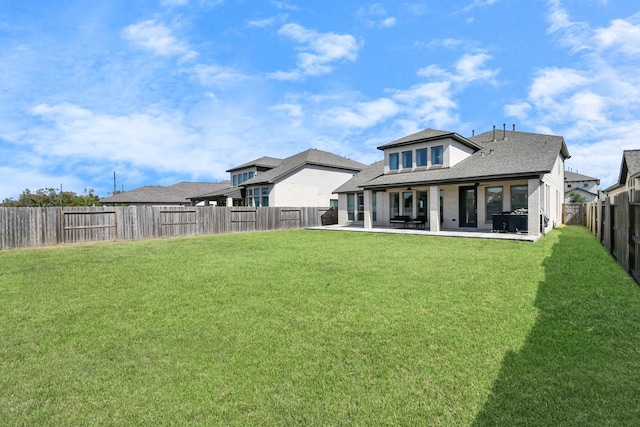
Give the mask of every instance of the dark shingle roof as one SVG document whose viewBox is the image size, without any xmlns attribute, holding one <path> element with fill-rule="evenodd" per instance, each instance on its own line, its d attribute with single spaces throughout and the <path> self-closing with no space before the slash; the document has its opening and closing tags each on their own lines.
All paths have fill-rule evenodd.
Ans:
<svg viewBox="0 0 640 427">
<path fill-rule="evenodd" d="M 634 176 L 640 173 L 640 150 L 623 150 L 622 163 L 621 165 L 619 177 L 617 182 L 608 188 L 603 191 L 608 192 L 619 187 L 623 187 L 626 183 L 629 176 Z"/>
<path fill-rule="evenodd" d="M 361 191 L 363 185 L 369 181 L 382 175 L 384 171 L 384 160 L 382 160 L 372 164 L 357 174 L 341 186 L 334 190 L 334 193 L 344 193 Z"/>
<path fill-rule="evenodd" d="M 271 169 L 277 167 L 281 165 L 283 160 L 282 159 L 264 156 L 257 159 L 232 168 L 225 172 L 231 172 L 242 169 L 253 167 L 263 167 Z"/>
<path fill-rule="evenodd" d="M 493 142 L 493 132 L 487 132 L 468 139 L 482 148 L 460 162 L 449 168 L 434 169 L 386 174 L 367 182 L 364 186 L 370 188 L 410 184 L 456 182 L 489 179 L 533 176 L 550 172 L 553 168 L 559 154 L 566 158 L 570 157 L 563 138 L 559 136 L 547 135 L 519 132 L 508 132 L 505 139 Z"/>
<path fill-rule="evenodd" d="M 126 192 L 120 193 L 110 197 L 102 198 L 100 202 L 109 204 L 116 203 L 139 203 L 158 204 L 169 203 L 173 204 L 178 203 L 188 203 L 188 199 L 193 196 L 213 191 L 217 189 L 229 187 L 229 181 L 214 183 L 206 183 L 184 182 L 179 183 L 169 186 L 145 186 Z"/>
<path fill-rule="evenodd" d="M 267 183 L 274 183 L 287 174 L 305 165 L 314 165 L 353 171 L 357 172 L 363 170 L 367 166 L 359 162 L 325 151 L 314 149 L 307 150 L 282 160 L 279 166 L 267 171 L 261 173 L 253 178 L 242 183 L 242 186 L 246 186 Z"/>
<path fill-rule="evenodd" d="M 624 161 L 626 164 L 627 172 L 628 176 L 634 176 L 640 173 L 640 150 L 625 150 L 623 154 Z"/>
<path fill-rule="evenodd" d="M 447 138 L 451 138 L 463 144 L 476 149 L 480 148 L 476 143 L 454 132 L 432 129 L 429 128 L 404 137 L 386 144 L 376 147 L 382 150 L 394 147 L 435 140 Z"/>
<path fill-rule="evenodd" d="M 598 184 L 601 181 L 597 178 L 596 178 L 584 175 L 570 171 L 565 171 L 565 180 L 566 182 L 587 181 L 597 181 Z"/>
</svg>

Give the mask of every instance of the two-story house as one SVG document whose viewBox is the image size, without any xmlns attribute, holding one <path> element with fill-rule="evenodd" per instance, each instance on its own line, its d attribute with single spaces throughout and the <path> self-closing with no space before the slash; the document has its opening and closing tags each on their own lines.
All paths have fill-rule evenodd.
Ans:
<svg viewBox="0 0 640 427">
<path fill-rule="evenodd" d="M 493 230 L 493 215 L 507 211 L 527 215 L 525 228 L 529 234 L 537 235 L 562 221 L 562 204 L 564 200 L 564 160 L 570 157 L 563 137 L 503 130 L 495 130 L 467 138 L 450 131 L 427 129 L 378 147 L 384 154 L 384 159 L 372 165 L 336 190 L 339 197 L 339 224 L 346 225 L 360 224 L 365 228 L 392 226 L 392 219 L 400 216 L 424 219 L 425 224 L 431 231 L 450 230 Z"/>
<path fill-rule="evenodd" d="M 337 200 L 333 193 L 334 189 L 343 184 L 365 168 L 365 164 L 328 152 L 315 149 L 309 149 L 284 159 L 263 157 L 227 170 L 230 175 L 231 185 L 226 188 L 191 198 L 193 205 L 202 202 L 224 206 L 321 207 L 337 206 Z"/>
<path fill-rule="evenodd" d="M 598 198 L 598 185 L 600 184 L 600 180 L 596 178 L 570 171 L 565 171 L 565 203 L 570 203 L 575 200 L 578 199 L 585 203 L 595 202 Z"/>
<path fill-rule="evenodd" d="M 618 194 L 626 191 L 630 193 L 630 200 L 635 200 L 634 195 L 634 191 L 640 190 L 640 150 L 624 150 L 618 179 L 617 183 L 604 190 L 605 194 L 610 197 L 614 197 Z"/>
</svg>

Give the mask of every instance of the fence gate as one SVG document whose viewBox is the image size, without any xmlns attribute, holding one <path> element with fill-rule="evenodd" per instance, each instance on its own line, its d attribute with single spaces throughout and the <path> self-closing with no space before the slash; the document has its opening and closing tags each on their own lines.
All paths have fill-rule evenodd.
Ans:
<svg viewBox="0 0 640 427">
<path fill-rule="evenodd" d="M 117 216 L 115 211 L 64 211 L 63 209 L 61 219 L 63 232 L 62 237 L 63 243 L 76 243 L 98 241 L 113 241 L 117 240 Z"/>
<path fill-rule="evenodd" d="M 196 210 L 161 210 L 159 213 L 159 230 L 160 236 L 165 237 L 192 235 L 197 235 L 197 225 Z"/>
<path fill-rule="evenodd" d="M 571 203 L 567 203 L 565 206 L 565 214 L 564 223 L 568 225 L 586 225 L 586 204 Z"/>
<path fill-rule="evenodd" d="M 280 219 L 281 227 L 285 229 L 294 228 L 300 228 L 302 223 L 302 214 L 300 209 L 280 209 Z"/>
</svg>

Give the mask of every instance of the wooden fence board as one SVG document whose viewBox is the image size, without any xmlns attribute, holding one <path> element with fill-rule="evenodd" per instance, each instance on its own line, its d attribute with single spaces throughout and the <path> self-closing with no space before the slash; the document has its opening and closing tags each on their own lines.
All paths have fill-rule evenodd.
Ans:
<svg viewBox="0 0 640 427">
<path fill-rule="evenodd" d="M 115 207 L 72 207 L 0 208 L 0 249 L 11 248 L 48 246 L 61 244 L 99 241 L 134 240 L 169 237 L 216 234 L 262 230 L 293 229 L 322 225 L 322 216 L 330 208 L 300 207 L 287 208 L 271 207 L 184 207 L 119 206 Z"/>
</svg>

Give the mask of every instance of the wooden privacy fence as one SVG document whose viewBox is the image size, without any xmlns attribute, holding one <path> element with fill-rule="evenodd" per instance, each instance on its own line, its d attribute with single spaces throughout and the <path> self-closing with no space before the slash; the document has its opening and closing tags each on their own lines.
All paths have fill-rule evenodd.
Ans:
<svg viewBox="0 0 640 427">
<path fill-rule="evenodd" d="M 61 244 L 102 241 L 133 240 L 156 238 L 231 233 L 264 230 L 294 229 L 327 224 L 327 218 L 333 218 L 333 210 L 329 208 L 307 207 L 284 208 L 276 207 L 178 207 L 129 206 L 131 207 L 86 207 L 0 208 L 0 249 L 11 248 L 48 246 Z"/>
<path fill-rule="evenodd" d="M 585 205 L 586 226 L 615 258 L 620 265 L 640 283 L 640 192 L 634 191 L 631 195 L 627 192 Z"/>
</svg>

